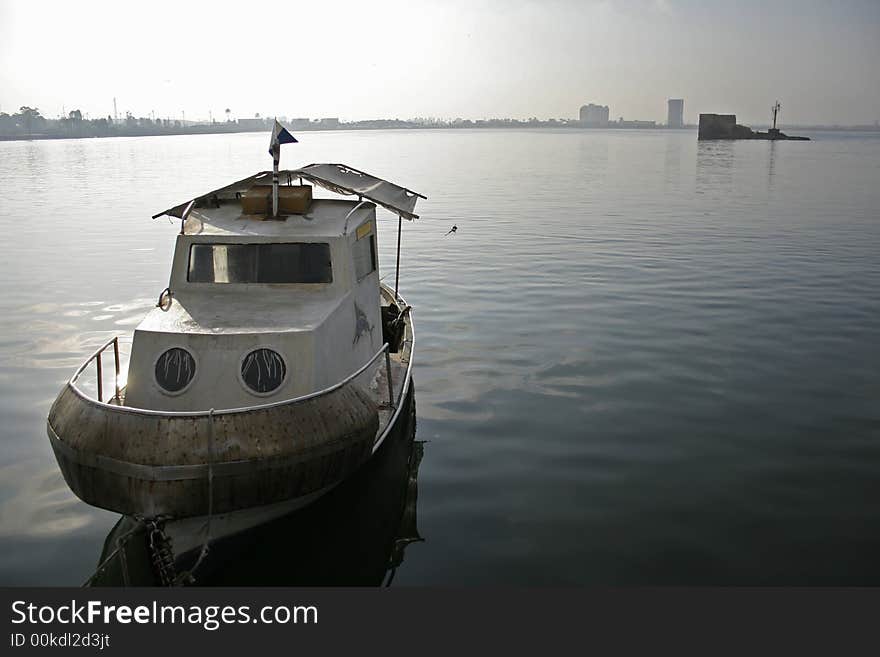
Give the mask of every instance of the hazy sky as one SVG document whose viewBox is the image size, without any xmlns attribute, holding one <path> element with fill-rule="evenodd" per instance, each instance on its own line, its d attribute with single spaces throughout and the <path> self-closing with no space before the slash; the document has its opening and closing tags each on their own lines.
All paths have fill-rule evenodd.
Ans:
<svg viewBox="0 0 880 657">
<path fill-rule="evenodd" d="M 871 123 L 880 118 L 880 0 L 841 0 L 837 2 L 749 0 L 654 0 L 606 1 L 454 0 L 273 2 L 109 1 L 0 0 L 0 110 L 10 112 L 27 103 L 51 117 L 78 107 L 93 118 L 112 113 L 114 95 L 120 112 L 176 118 L 223 117 L 227 106 L 235 117 L 276 114 L 291 117 L 339 116 L 343 119 L 433 117 L 576 117 L 579 106 L 588 102 L 610 105 L 611 117 L 665 121 L 666 98 L 685 97 L 685 119 L 695 123 L 698 112 L 733 112 L 745 123 L 767 123 L 772 102 L 781 99 L 783 123 Z"/>
</svg>

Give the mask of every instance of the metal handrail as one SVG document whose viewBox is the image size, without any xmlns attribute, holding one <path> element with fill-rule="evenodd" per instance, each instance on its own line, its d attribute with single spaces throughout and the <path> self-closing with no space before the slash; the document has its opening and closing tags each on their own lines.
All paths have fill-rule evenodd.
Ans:
<svg viewBox="0 0 880 657">
<path fill-rule="evenodd" d="M 103 376 L 102 353 L 112 345 L 114 353 L 115 375 L 114 384 L 115 394 L 114 398 L 119 400 L 120 394 L 119 380 L 120 372 L 120 361 L 118 336 L 114 336 L 93 353 L 77 370 L 74 374 L 69 383 L 73 384 L 90 363 L 94 360 L 96 363 L 96 373 L 98 401 L 104 404 L 103 397 Z"/>
<path fill-rule="evenodd" d="M 350 219 L 352 215 L 364 205 L 368 203 L 367 201 L 363 201 L 361 197 L 359 197 L 359 201 L 348 213 L 345 218 L 345 221 L 343 229 L 343 235 L 347 235 L 347 230 Z"/>
<path fill-rule="evenodd" d="M 386 367 L 388 368 L 390 397 L 389 402 L 394 407 L 393 391 L 390 381 L 390 348 L 388 343 L 384 343 L 382 347 L 362 366 L 356 371 L 344 379 L 325 389 L 290 399 L 252 406 L 217 410 L 191 411 L 166 411 L 109 404 L 100 399 L 101 386 L 99 382 L 99 397 L 97 401 L 90 398 L 76 386 L 77 379 L 93 360 L 98 360 L 100 368 L 100 354 L 114 343 L 117 367 L 117 400 L 119 396 L 118 377 L 119 372 L 118 337 L 114 337 L 93 353 L 76 371 L 68 382 L 69 386 L 80 398 L 99 405 L 113 411 L 160 417 L 206 417 L 210 415 L 233 414 L 262 410 L 286 405 L 299 403 L 329 394 L 337 390 L 362 374 L 384 353 L 386 357 Z"/>
</svg>

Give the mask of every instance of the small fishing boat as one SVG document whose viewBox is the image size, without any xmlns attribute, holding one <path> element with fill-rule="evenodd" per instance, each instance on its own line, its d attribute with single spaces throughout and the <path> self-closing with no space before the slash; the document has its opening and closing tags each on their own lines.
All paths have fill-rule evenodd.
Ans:
<svg viewBox="0 0 880 657">
<path fill-rule="evenodd" d="M 192 536 L 207 520 L 212 536 L 227 535 L 283 515 L 320 497 L 358 469 L 380 448 L 410 399 L 414 342 L 412 311 L 398 292 L 402 219 L 413 220 L 419 194 L 343 164 L 315 164 L 279 171 L 280 144 L 294 140 L 277 122 L 270 146 L 274 167 L 157 213 L 181 220 L 168 284 L 155 307 L 134 331 L 126 381 L 121 376 L 119 339 L 115 336 L 87 359 L 64 386 L 48 414 L 47 432 L 60 469 L 71 490 L 86 503 L 156 524 L 179 536 Z M 379 279 L 376 210 L 379 205 L 398 216 L 397 260 L 394 289 Z M 314 185 L 355 199 L 313 198 Z M 97 392 L 89 395 L 81 381 L 97 370 Z M 198 546 L 178 543 L 177 552 Z M 109 370 L 113 389 L 105 382 Z"/>
</svg>

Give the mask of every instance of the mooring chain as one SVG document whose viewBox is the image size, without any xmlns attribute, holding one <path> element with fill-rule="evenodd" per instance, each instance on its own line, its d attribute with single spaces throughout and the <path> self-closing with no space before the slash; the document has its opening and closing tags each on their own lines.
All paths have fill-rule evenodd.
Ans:
<svg viewBox="0 0 880 657">
<path fill-rule="evenodd" d="M 155 574 L 157 575 L 162 586 L 171 586 L 178 583 L 174 557 L 171 540 L 164 531 L 164 523 L 156 519 L 146 520 L 148 535 L 148 542 L 151 560 Z"/>
<path fill-rule="evenodd" d="M 190 569 L 177 573 L 171 538 L 164 532 L 165 518 L 138 518 L 146 526 L 148 534 L 148 544 L 150 556 L 154 571 L 162 586 L 176 586 L 194 584 L 195 579 L 194 575 L 208 553 L 211 540 L 211 528 L 213 511 L 214 409 L 210 409 L 208 416 L 208 468 L 207 479 L 208 509 L 204 541 L 199 555 L 195 563 Z"/>
</svg>

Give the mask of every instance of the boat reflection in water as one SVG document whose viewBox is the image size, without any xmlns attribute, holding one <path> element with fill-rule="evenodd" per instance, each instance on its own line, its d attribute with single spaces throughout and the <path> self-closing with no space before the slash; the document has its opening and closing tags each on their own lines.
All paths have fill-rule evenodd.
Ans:
<svg viewBox="0 0 880 657">
<path fill-rule="evenodd" d="M 192 576 L 196 585 L 318 586 L 322 585 L 369 586 L 390 585 L 410 543 L 424 541 L 417 529 L 417 477 L 425 443 L 415 440 L 416 422 L 414 393 L 411 388 L 401 420 L 372 459 L 335 489 L 308 507 L 245 532 L 212 542 L 207 554 Z M 107 536 L 97 572 L 86 584 L 92 586 L 149 586 L 162 584 L 155 564 L 157 556 L 144 525 L 124 516 Z M 198 556 L 197 550 L 177 559 L 175 567 L 179 573 L 192 568 Z"/>
</svg>

